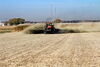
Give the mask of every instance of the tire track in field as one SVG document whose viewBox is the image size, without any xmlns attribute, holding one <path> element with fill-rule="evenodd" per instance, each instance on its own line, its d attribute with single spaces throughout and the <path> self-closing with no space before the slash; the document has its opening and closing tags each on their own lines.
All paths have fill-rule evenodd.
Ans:
<svg viewBox="0 0 100 67">
<path fill-rule="evenodd" d="M 23 43 L 20 45 L 18 47 L 16 46 L 14 46 L 18 48 L 18 47 L 25 47 L 25 48 L 21 49 L 20 50 L 22 50 L 26 48 L 29 46 L 29 47 L 32 48 L 32 47 L 30 47 L 30 46 L 36 46 L 36 45 L 28 45 L 28 44 L 32 44 L 32 42 L 29 42 L 29 41 L 25 42 L 24 44 Z M 38 44 L 40 42 L 41 42 L 40 39 L 37 39 L 37 41 L 40 41 L 35 44 Z M 25 46 L 23 46 L 24 44 L 27 43 Z M 11 48 L 9 48 L 10 50 Z M 33 43 L 35 40 L 34 40 Z M 37 37 L 38 38 L 38 37 Z M 14 47 L 13 47 L 14 48 Z M 19 50 L 19 49 L 18 50 Z"/>
<path fill-rule="evenodd" d="M 64 37 L 58 40 L 54 43 L 46 47 L 33 55 L 29 56 L 28 58 L 24 58 L 22 61 L 17 64 L 17 66 L 21 65 L 25 65 L 26 63 L 31 61 L 33 60 L 36 61 L 33 59 L 40 57 L 42 54 L 42 56 L 46 54 L 47 55 L 53 52 L 54 51 L 55 51 L 61 47 L 58 46 L 63 46 L 61 44 L 65 41 L 66 37 Z M 19 59 L 17 58 L 13 60 Z M 36 62 L 39 61 L 38 59 Z M 41 57 L 41 59 L 40 62 L 42 59 Z M 69 36 L 68 35 L 68 37 L 69 37 Z M 25 57 L 26 57 L 26 56 L 25 55 Z M 20 64 L 21 63 L 23 64 Z"/>
<path fill-rule="evenodd" d="M 16 56 L 14 60 L 17 58 Z M 61 37 L 63 38 L 62 35 Z M 49 40 L 48 42 L 50 43 Z M 11 60 L 13 59 L 12 57 Z M 59 39 L 60 41 L 60 38 Z M 57 39 L 57 41 L 58 41 L 58 40 Z M 46 41 L 46 43 L 47 43 L 47 42 Z M 43 44 L 43 43 L 42 42 L 42 44 Z M 52 46 L 52 43 L 51 44 Z M 49 46 L 49 45 L 48 44 L 48 46 Z M 28 52 L 28 54 L 29 54 L 29 53 Z M 18 56 L 18 58 L 19 58 L 19 57 Z M 10 60 L 10 59 L 9 58 L 9 60 Z"/>
<path fill-rule="evenodd" d="M 29 45 L 28 44 L 30 44 L 30 47 L 31 45 L 33 43 L 30 43 L 32 41 L 27 41 L 29 40 L 25 41 L 26 42 L 19 45 L 16 45 L 12 47 L 11 46 L 7 48 L 6 47 L 7 51 L 6 50 L 4 51 L 5 50 L 0 50 L 0 54 L 4 56 L 5 59 L 7 58 L 5 56 L 8 56 L 6 55 L 10 53 L 7 53 L 8 51 L 12 53 L 11 49 L 12 51 L 13 49 L 13 55 L 15 55 L 21 53 L 21 52 L 30 50 L 31 48 L 35 46 L 36 45 L 32 45 L 32 47 L 31 47 L 28 48 Z M 2 57 L 0 58 L 4 60 Z M 39 40 L 40 39 L 36 40 L 39 41 Z M 38 35 L 37 38 L 39 37 Z M 33 42 L 35 41 L 34 39 Z M 16 50 L 15 48 L 16 46 Z"/>
<path fill-rule="evenodd" d="M 29 51 L 30 49 L 28 49 L 33 47 L 30 47 L 28 48 L 26 47 L 21 44 L 21 46 L 18 47 L 21 47 L 22 46 L 22 47 L 24 47 L 24 48 L 20 48 L 20 50 L 19 49 L 17 49 L 17 53 L 15 52 L 15 55 L 18 54 L 24 51 Z M 14 48 L 12 49 L 11 48 L 7 49 L 8 50 L 10 49 L 10 50 L 14 50 Z M 37 36 L 37 38 L 41 36 Z M 3 56 L 4 56 L 4 53 L 3 53 Z M 5 59 L 2 58 L 3 60 Z M 22 50 L 21 52 L 20 50 Z M 19 50 L 20 52 L 18 52 Z M 30 44 L 29 42 L 28 43 Z M 13 56 L 14 56 L 14 53 Z M 4 51 L 4 52 L 6 52 Z M 39 39 L 38 39 L 39 40 Z M 48 39 L 49 40 L 49 39 Z M 28 45 L 29 46 L 29 45 Z M 35 45 L 34 46 L 35 46 Z M 45 46 L 45 45 L 44 45 Z M 15 46 L 16 47 L 16 46 Z M 24 49 L 25 49 L 25 50 Z M 2 55 L 2 54 L 1 54 Z M 12 57 L 12 56 L 11 56 Z M 5 57 L 4 57 L 5 58 Z"/>
<path fill-rule="evenodd" d="M 93 33 L 91 35 L 86 33 L 86 35 L 82 35 L 83 38 L 85 37 L 86 39 L 84 39 L 86 41 L 86 43 L 88 43 L 90 45 L 88 46 L 87 54 L 86 55 L 88 54 L 88 58 L 90 58 L 90 62 L 88 62 L 89 63 L 87 67 L 90 66 L 91 67 L 94 66 L 94 67 L 100 67 L 100 38 L 99 38 L 100 37 L 100 34 L 99 37 L 97 36 L 98 34 L 96 35 L 95 33 Z M 91 50 L 89 48 L 91 48 Z M 89 46 L 91 46 L 89 47 Z M 89 50 L 89 51 L 88 51 Z M 86 60 L 86 59 L 85 59 Z"/>
<path fill-rule="evenodd" d="M 64 61 L 66 61 L 66 62 L 65 66 L 66 65 L 69 67 L 94 67 L 92 66 L 96 67 L 99 67 L 100 65 L 93 64 L 96 62 L 94 62 L 94 58 L 95 54 L 97 51 L 95 53 L 95 50 L 97 47 L 94 48 L 94 44 L 93 43 L 94 41 L 90 39 L 89 40 L 85 38 L 92 36 L 94 35 L 88 35 L 90 36 L 83 34 L 75 34 L 74 38 L 72 38 L 72 41 L 74 41 L 70 43 L 71 47 L 70 45 L 70 49 L 69 53 L 70 51 L 69 55 L 66 55 L 66 51 L 63 56 L 64 56 L 68 59 Z M 97 64 L 99 64 L 98 62 Z"/>
<path fill-rule="evenodd" d="M 71 63 L 70 62 L 69 67 L 88 67 L 86 66 L 90 67 L 88 64 L 88 62 L 91 62 L 91 56 L 93 55 L 91 51 L 93 51 L 93 50 L 90 45 L 88 41 L 87 40 L 83 40 L 85 39 L 79 34 L 75 36 L 78 36 L 74 38 L 73 37 L 73 42 L 72 47 L 73 47 L 71 51 L 70 52 L 72 51 L 73 52 L 69 55 L 70 59 L 69 59 Z M 79 39 L 76 39 L 77 38 Z M 89 54 L 89 52 L 90 52 L 90 53 Z M 90 56 L 90 57 L 89 58 L 89 56 Z"/>
<path fill-rule="evenodd" d="M 38 38 L 34 39 L 36 40 L 36 43 L 33 43 L 32 40 L 26 41 L 28 42 L 26 43 L 31 45 L 26 45 L 28 46 L 22 48 L 23 43 L 21 43 L 19 47 L 21 47 L 19 51 L 18 50 L 17 52 L 18 48 L 17 46 L 16 53 L 12 53 L 12 55 L 11 55 L 7 58 L 6 58 L 4 62 L 1 62 L 0 60 L 0 66 L 5 67 L 100 67 L 100 42 L 99 35 L 100 37 L 99 33 L 97 36 L 95 33 L 77 33 L 75 34 L 64 34 L 54 35 L 56 34 L 52 35 L 39 35 L 39 40 Z M 10 49 L 13 50 L 15 49 Z M 37 35 L 36 37 L 38 37 Z M 47 37 L 44 37 L 45 36 Z M 42 41 L 39 41 L 40 40 Z M 43 41 L 44 40 L 46 41 Z"/>
</svg>

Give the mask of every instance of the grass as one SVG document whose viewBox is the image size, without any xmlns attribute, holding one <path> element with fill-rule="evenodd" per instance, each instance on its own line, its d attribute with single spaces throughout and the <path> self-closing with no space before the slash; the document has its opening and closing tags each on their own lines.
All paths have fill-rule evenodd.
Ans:
<svg viewBox="0 0 100 67">
<path fill-rule="evenodd" d="M 70 24 L 66 23 L 55 24 L 56 28 L 60 29 L 62 33 L 77 33 L 90 32 L 100 32 L 100 23 L 94 23 L 90 22 L 92 23 L 68 23 Z"/>
<path fill-rule="evenodd" d="M 16 26 L 0 26 L 0 33 L 4 33 L 13 32 L 14 31 L 14 27 Z"/>
<path fill-rule="evenodd" d="M 77 33 L 90 32 L 100 32 L 100 23 L 94 23 L 90 22 L 92 23 L 58 23 L 54 24 L 56 29 L 59 29 L 59 33 Z M 46 24 L 38 24 L 40 23 L 33 25 L 29 27 L 24 30 L 24 33 L 28 34 L 37 33 L 43 33 L 44 29 L 44 25 Z"/>
<path fill-rule="evenodd" d="M 5 33 L 10 33 L 12 31 L 0 31 L 0 34 Z"/>
<path fill-rule="evenodd" d="M 84 22 L 86 23 L 58 23 L 54 24 L 56 29 L 59 29 L 59 33 L 77 33 L 90 32 L 100 32 L 100 23 L 91 23 L 93 22 L 90 23 L 86 22 L 88 23 Z M 22 31 L 27 34 L 31 34 L 42 33 L 44 32 L 44 28 L 45 24 L 43 23 L 36 23 L 38 24 L 28 25 L 24 25 L 12 26 L 8 26 L 0 27 L 0 33 L 6 33 L 11 32 Z"/>
<path fill-rule="evenodd" d="M 24 24 L 22 25 L 18 25 L 14 27 L 14 31 L 21 31 L 30 26 L 32 26 L 28 24 Z"/>
<path fill-rule="evenodd" d="M 40 23 L 33 25 L 25 29 L 23 32 L 27 34 L 32 34 L 35 33 L 33 34 L 43 33 L 44 32 L 44 28 L 45 24 L 38 24 Z"/>
<path fill-rule="evenodd" d="M 0 26 L 0 33 L 4 33 L 13 32 L 18 32 L 23 30 L 29 26 L 31 25 L 27 25 L 25 24 L 23 25 L 11 26 Z"/>
</svg>

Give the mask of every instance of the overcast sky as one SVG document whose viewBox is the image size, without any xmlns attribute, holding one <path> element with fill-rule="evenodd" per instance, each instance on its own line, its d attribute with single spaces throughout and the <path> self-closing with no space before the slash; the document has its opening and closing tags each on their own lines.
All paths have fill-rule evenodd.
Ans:
<svg viewBox="0 0 100 67">
<path fill-rule="evenodd" d="M 44 21 L 48 19 L 50 20 L 51 19 L 56 18 L 60 18 L 64 20 L 100 20 L 100 0 L 0 0 L 0 19 L 1 21 L 5 21 L 11 18 L 16 18 L 20 17 L 26 19 L 26 20 L 37 21 Z"/>
</svg>

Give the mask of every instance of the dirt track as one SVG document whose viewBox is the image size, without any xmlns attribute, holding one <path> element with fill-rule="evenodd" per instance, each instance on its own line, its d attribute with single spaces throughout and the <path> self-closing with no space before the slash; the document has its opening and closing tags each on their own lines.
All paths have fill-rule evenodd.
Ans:
<svg viewBox="0 0 100 67">
<path fill-rule="evenodd" d="M 82 33 L 64 34 L 51 34 L 47 35 L 43 34 L 37 34 L 28 35 L 20 33 L 9 33 L 7 34 L 0 34 L 0 67 L 100 67 L 100 33 Z"/>
</svg>

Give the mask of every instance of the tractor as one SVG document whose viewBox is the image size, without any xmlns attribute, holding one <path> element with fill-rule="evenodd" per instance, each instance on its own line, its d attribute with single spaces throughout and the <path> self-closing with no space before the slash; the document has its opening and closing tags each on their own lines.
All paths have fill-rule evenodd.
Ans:
<svg viewBox="0 0 100 67">
<path fill-rule="evenodd" d="M 50 23 L 46 23 L 44 33 L 46 34 L 50 33 L 48 34 L 54 34 L 56 29 L 55 28 L 53 23 L 49 22 Z"/>
</svg>

